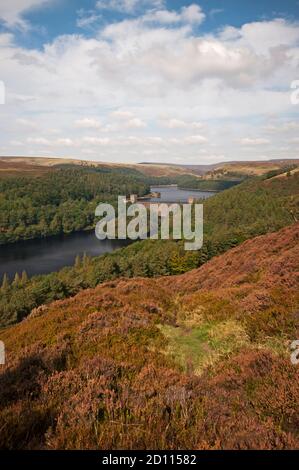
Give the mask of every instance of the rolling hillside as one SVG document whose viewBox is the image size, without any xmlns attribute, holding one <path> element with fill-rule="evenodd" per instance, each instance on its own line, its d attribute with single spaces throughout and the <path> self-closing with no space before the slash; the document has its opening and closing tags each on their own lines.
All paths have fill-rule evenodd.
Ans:
<svg viewBox="0 0 299 470">
<path fill-rule="evenodd" d="M 205 179 L 241 178 L 264 175 L 269 172 L 274 171 L 279 171 L 286 167 L 299 165 L 299 159 L 275 159 L 277 160 L 255 161 L 239 161 L 223 162 L 207 165 L 198 164 L 182 165 L 183 164 L 172 165 L 178 168 L 185 169 L 187 173 L 192 173 L 202 177 Z M 167 165 L 162 163 L 154 165 L 150 163 L 143 163 L 143 165 L 154 166 L 159 166 L 162 168 Z"/>
<path fill-rule="evenodd" d="M 120 170 L 130 170 L 146 176 L 159 177 L 174 177 L 187 174 L 195 174 L 192 170 L 179 167 L 175 165 L 158 165 L 110 163 L 83 160 L 67 158 L 28 157 L 0 157 L 0 176 L 17 176 L 21 174 L 40 175 L 54 169 L 68 167 L 76 167 Z"/>
<path fill-rule="evenodd" d="M 176 177 L 184 175 L 189 175 L 198 176 L 207 179 L 241 178 L 255 176 L 260 176 L 272 171 L 279 171 L 283 168 L 294 165 L 299 165 L 299 159 L 292 160 L 288 159 L 273 160 L 267 161 L 224 162 L 208 165 L 183 165 L 179 164 L 151 163 L 144 162 L 137 164 L 108 163 L 68 158 L 46 157 L 0 157 L 0 176 L 11 175 L 18 175 L 24 172 L 28 174 L 37 175 L 42 174 L 50 169 L 68 166 L 90 167 L 108 169 L 125 169 L 140 172 L 142 175 L 156 177 Z"/>
<path fill-rule="evenodd" d="M 207 263 L 198 269 L 180 276 L 152 279 L 138 278 L 130 280 L 120 279 L 83 291 L 73 298 L 56 302 L 33 311 L 25 321 L 1 332 L 1 339 L 6 344 L 7 365 L 0 370 L 0 448 L 55 449 L 132 449 L 228 449 L 274 449 L 297 448 L 299 444 L 298 425 L 299 369 L 290 362 L 289 342 L 298 337 L 299 282 L 298 278 L 299 252 L 299 223 L 273 233 L 252 239 Z"/>
<path fill-rule="evenodd" d="M 299 160 L 297 159 L 291 160 L 284 159 L 280 160 L 260 161 L 235 162 L 221 163 L 206 173 L 206 177 L 213 179 L 218 177 L 223 178 L 230 176 L 232 177 L 235 176 L 243 177 L 247 176 L 261 176 L 272 171 L 279 171 L 284 168 L 291 166 L 295 166 L 299 164 Z"/>
</svg>

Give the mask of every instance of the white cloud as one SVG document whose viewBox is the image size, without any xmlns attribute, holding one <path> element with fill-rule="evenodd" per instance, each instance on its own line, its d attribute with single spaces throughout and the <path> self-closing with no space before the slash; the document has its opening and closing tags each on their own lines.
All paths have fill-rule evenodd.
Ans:
<svg viewBox="0 0 299 470">
<path fill-rule="evenodd" d="M 51 142 L 48 139 L 40 137 L 28 137 L 27 139 L 27 143 L 32 144 L 39 144 L 49 146 Z"/>
<path fill-rule="evenodd" d="M 93 25 L 101 19 L 102 17 L 103 16 L 99 15 L 92 11 L 86 11 L 82 9 L 78 11 L 78 17 L 76 23 L 78 27 L 83 28 L 87 28 Z"/>
<path fill-rule="evenodd" d="M 285 122 L 277 122 L 273 124 L 269 124 L 265 126 L 263 128 L 265 132 L 270 133 L 288 133 L 294 131 L 299 131 L 299 122 L 297 121 L 287 121 Z"/>
<path fill-rule="evenodd" d="M 72 147 L 76 145 L 75 141 L 69 138 L 60 138 L 53 140 L 41 137 L 29 137 L 26 139 L 27 143 L 35 145 L 42 145 L 48 147 Z"/>
<path fill-rule="evenodd" d="M 184 23 L 195 24 L 199 24 L 203 22 L 205 18 L 205 15 L 202 10 L 200 6 L 193 4 L 187 7 L 183 7 L 179 12 L 167 10 L 157 10 L 146 14 L 142 19 L 143 22 L 155 22 L 163 24 Z"/>
<path fill-rule="evenodd" d="M 201 129 L 203 128 L 203 124 L 200 122 L 191 122 L 190 127 L 194 129 Z"/>
<path fill-rule="evenodd" d="M 23 147 L 24 145 L 24 143 L 20 141 L 14 140 L 10 141 L 9 144 L 13 147 Z"/>
<path fill-rule="evenodd" d="M 35 121 L 28 119 L 22 118 L 18 118 L 16 121 L 18 125 L 22 126 L 28 129 L 35 130 L 37 130 L 39 126 L 38 125 Z"/>
<path fill-rule="evenodd" d="M 294 116 L 296 109 L 290 104 L 290 82 L 299 76 L 299 40 L 295 32 L 296 24 L 285 20 L 251 23 L 240 28 L 228 28 L 220 34 L 204 34 L 185 21 L 172 21 L 177 16 L 164 17 L 164 21 L 155 22 L 143 21 L 148 13 L 142 11 L 139 16 L 109 25 L 88 38 L 81 35 L 66 35 L 57 38 L 40 49 L 28 49 L 15 45 L 12 35 L 0 34 L 1 79 L 6 84 L 7 98 L 5 107 L 0 107 L 0 123 L 3 154 L 25 153 L 66 155 L 84 158 L 86 153 L 108 161 L 140 161 L 144 152 L 154 161 L 181 161 L 193 163 L 208 162 L 217 156 L 225 156 L 227 160 L 261 158 L 261 147 L 264 158 L 297 158 L 295 144 L 284 152 L 286 138 L 294 139 L 299 128 Z M 264 28 L 272 39 L 262 47 L 259 43 Z M 167 11 L 165 5 L 156 6 L 154 12 Z M 173 12 L 181 18 L 182 9 Z"/>
<path fill-rule="evenodd" d="M 269 144 L 271 142 L 267 139 L 261 138 L 242 138 L 240 141 L 241 145 L 252 146 Z"/>
<path fill-rule="evenodd" d="M 169 24 L 176 23 L 180 22 L 181 18 L 179 14 L 178 13 L 174 11 L 164 10 L 156 10 L 158 11 L 151 12 L 147 14 L 143 17 L 143 21 L 146 22 L 156 22 L 164 24 Z"/>
<path fill-rule="evenodd" d="M 245 24 L 240 28 L 236 28 L 228 26 L 223 29 L 220 35 L 220 40 L 231 41 L 238 40 L 239 44 L 246 47 L 249 47 L 257 53 L 262 54 L 269 54 L 271 50 L 277 47 L 297 45 L 299 38 L 299 25 L 297 21 L 292 23 L 282 18 L 278 18 L 270 21 L 265 21 L 253 22 Z"/>
<path fill-rule="evenodd" d="M 72 139 L 68 138 L 58 138 L 54 143 L 54 145 L 62 146 L 63 147 L 65 146 L 70 147 L 74 146 L 74 141 Z"/>
<path fill-rule="evenodd" d="M 189 23 L 200 23 L 205 19 L 205 15 L 202 10 L 201 7 L 195 4 L 193 4 L 185 8 L 184 6 L 182 9 L 181 16 L 183 21 L 185 21 Z"/>
<path fill-rule="evenodd" d="M 285 50 L 269 49 L 268 57 L 266 58 L 248 46 L 240 44 L 239 40 L 228 43 L 211 36 L 192 36 L 190 26 L 168 29 L 146 25 L 140 20 L 125 21 L 107 26 L 102 33 L 103 38 L 111 42 L 115 60 L 114 63 L 107 64 L 110 77 L 135 77 L 147 79 L 143 87 L 143 92 L 153 75 L 165 81 L 172 82 L 172 86 L 186 86 L 205 79 L 217 79 L 231 86 L 243 87 L 252 85 L 260 80 L 271 76 L 276 70 L 285 68 L 290 60 Z"/>
<path fill-rule="evenodd" d="M 83 118 L 75 121 L 75 123 L 76 127 L 80 128 L 93 129 L 101 129 L 102 125 L 102 124 L 99 120 L 92 118 Z"/>
<path fill-rule="evenodd" d="M 134 114 L 132 112 L 123 110 L 117 110 L 113 112 L 112 111 L 111 116 L 114 118 L 122 120 L 126 120 L 134 118 Z"/>
<path fill-rule="evenodd" d="M 160 121 L 161 125 L 166 128 L 171 129 L 189 129 L 187 128 L 194 129 L 201 129 L 204 125 L 200 122 L 190 122 L 190 123 L 180 119 L 172 118 L 171 119 L 163 120 Z"/>
<path fill-rule="evenodd" d="M 141 119 L 135 116 L 133 112 L 125 110 L 119 109 L 110 114 L 110 115 L 112 119 L 117 121 L 117 125 L 113 129 L 117 130 L 121 128 L 132 128 L 139 129 L 144 128 L 146 127 L 146 123 Z"/>
<path fill-rule="evenodd" d="M 97 0 L 96 6 L 98 9 L 119 11 L 125 13 L 135 13 L 139 10 L 143 8 L 160 8 L 164 6 L 165 2 L 164 0 Z"/>
<path fill-rule="evenodd" d="M 53 0 L 2 0 L 0 4 L 0 20 L 4 22 L 7 26 L 12 27 L 16 26 L 24 29 L 28 28 L 28 23 L 23 19 L 23 14 L 35 8 L 43 6 Z"/>
<path fill-rule="evenodd" d="M 138 118 L 134 118 L 127 121 L 126 126 L 126 127 L 130 128 L 134 128 L 138 129 L 147 127 L 146 126 L 146 123 L 140 119 Z"/>
<path fill-rule="evenodd" d="M 185 121 L 178 119 L 172 118 L 172 119 L 161 121 L 162 126 L 171 129 L 178 129 L 183 128 L 183 129 L 188 127 L 187 123 Z"/>
<path fill-rule="evenodd" d="M 188 144 L 201 144 L 206 143 L 208 142 L 207 138 L 201 135 L 191 135 L 193 136 L 189 136 L 184 139 L 184 142 Z"/>
<path fill-rule="evenodd" d="M 88 137 L 84 137 L 82 142 L 86 144 L 97 145 L 107 145 L 110 143 L 110 139 L 108 138 L 93 137 L 87 136 Z"/>
</svg>

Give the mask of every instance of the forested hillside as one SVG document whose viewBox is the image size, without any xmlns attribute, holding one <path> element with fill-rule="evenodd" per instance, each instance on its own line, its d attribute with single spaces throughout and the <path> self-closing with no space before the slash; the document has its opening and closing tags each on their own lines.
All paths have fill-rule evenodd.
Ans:
<svg viewBox="0 0 299 470">
<path fill-rule="evenodd" d="M 56 164 L 55 169 L 49 168 L 42 174 L 35 175 L 0 177 L 0 245 L 28 239 L 40 238 L 92 228 L 95 223 L 94 209 L 101 202 L 116 204 L 118 196 L 133 193 L 143 195 L 150 193 L 150 185 L 160 184 L 164 185 L 176 183 L 180 186 L 186 186 L 197 189 L 223 190 L 235 183 L 227 182 L 202 181 L 202 188 L 196 176 L 172 177 L 163 177 L 145 176 L 135 168 L 117 167 L 79 167 L 72 164 Z"/>
<path fill-rule="evenodd" d="M 72 299 L 58 301 L 34 311 L 25 321 L 0 333 L 6 346 L 7 362 L 0 374 L 0 448 L 5 449 L 260 449 L 293 449 L 299 446 L 298 424 L 299 368 L 291 363 L 289 343 L 299 335 L 298 223 L 278 232 L 252 239 L 190 273 L 170 278 L 116 280 L 82 292 Z"/>
<path fill-rule="evenodd" d="M 242 182 L 246 177 L 241 178 L 229 179 L 218 179 L 220 180 L 214 179 L 215 180 L 200 178 L 195 178 L 189 175 L 183 175 L 176 178 L 176 182 L 180 188 L 185 188 L 206 191 L 222 191 L 230 188 Z"/>
<path fill-rule="evenodd" d="M 59 272 L 23 280 L 19 277 L 13 282 L 4 280 L 0 293 L 0 325 L 5 326 L 19 321 L 30 313 L 32 309 L 55 300 L 72 296 L 82 289 L 95 286 L 99 283 L 120 277 L 124 277 L 168 275 L 184 273 L 200 266 L 210 259 L 254 236 L 275 231 L 294 222 L 299 219 L 299 172 L 289 177 L 246 181 L 240 185 L 218 194 L 204 202 L 204 244 L 201 250 L 193 252 L 184 251 L 183 242 L 154 240 L 147 240 L 135 243 L 128 247 L 103 256 L 91 259 L 85 256 L 83 260 L 77 259 L 73 268 L 65 268 Z"/>
<path fill-rule="evenodd" d="M 54 168 L 41 166 L 43 172 L 36 175 L 30 174 L 23 176 L 5 176 L 5 171 L 0 178 L 0 245 L 28 239 L 39 238 L 92 228 L 95 222 L 94 211 L 99 202 L 116 203 L 118 195 L 133 193 L 143 195 L 149 192 L 151 185 L 176 183 L 179 187 L 192 189 L 222 191 L 240 183 L 238 179 L 233 180 L 218 179 L 220 180 L 202 179 L 188 174 L 158 177 L 145 175 L 135 167 L 107 166 L 79 166 L 72 163 L 57 163 Z M 13 165 L 11 161 L 5 161 L 5 165 Z M 263 195 L 256 195 L 259 199 Z M 269 195 L 265 194 L 266 200 Z"/>
<path fill-rule="evenodd" d="M 95 218 L 94 212 L 97 205 L 101 202 L 116 204 L 118 195 L 125 195 L 131 193 L 143 195 L 149 192 L 150 188 L 146 181 L 123 172 L 97 172 L 89 170 L 71 168 L 50 171 L 44 175 L 36 177 L 15 177 L 0 179 L 0 244 L 26 239 L 37 238 L 71 232 L 93 227 Z"/>
</svg>

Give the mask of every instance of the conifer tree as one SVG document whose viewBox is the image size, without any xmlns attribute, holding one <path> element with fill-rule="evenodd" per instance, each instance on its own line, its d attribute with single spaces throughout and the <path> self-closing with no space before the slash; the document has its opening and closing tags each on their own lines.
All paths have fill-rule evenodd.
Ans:
<svg viewBox="0 0 299 470">
<path fill-rule="evenodd" d="M 17 286 L 19 285 L 21 280 L 19 275 L 17 271 L 16 273 L 13 281 L 13 286 Z"/>
<path fill-rule="evenodd" d="M 21 280 L 22 284 L 26 284 L 24 283 L 28 282 L 28 276 L 25 270 L 23 270 L 22 273 Z"/>
<path fill-rule="evenodd" d="M 80 269 L 81 267 L 81 259 L 79 255 L 77 255 L 75 259 L 75 269 Z"/>
<path fill-rule="evenodd" d="M 9 286 L 9 279 L 6 273 L 5 273 L 3 277 L 2 286 L 1 285 L 2 290 L 6 290 Z"/>
<path fill-rule="evenodd" d="M 83 257 L 82 261 L 83 267 L 85 267 L 89 265 L 91 260 L 91 259 L 86 253 L 85 251 Z"/>
</svg>

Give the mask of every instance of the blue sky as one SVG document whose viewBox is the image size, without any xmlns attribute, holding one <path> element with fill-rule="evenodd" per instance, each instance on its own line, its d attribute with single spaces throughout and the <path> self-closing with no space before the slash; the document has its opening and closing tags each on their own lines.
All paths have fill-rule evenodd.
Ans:
<svg viewBox="0 0 299 470">
<path fill-rule="evenodd" d="M 94 27 L 103 27 L 105 24 L 121 20 L 128 17 L 132 18 L 136 17 L 147 9 L 145 5 L 141 6 L 130 12 L 110 10 L 109 9 L 101 10 L 95 7 L 95 0 L 56 0 L 24 12 L 23 18 L 33 25 L 30 33 L 16 30 L 16 36 L 19 43 L 28 47 L 37 47 L 42 48 L 44 43 L 50 41 L 63 34 L 83 34 L 90 37 L 94 32 Z M 227 0 L 204 0 L 200 1 L 168 0 L 165 4 L 169 10 L 178 10 L 183 6 L 194 4 L 200 5 L 206 15 L 206 21 L 200 27 L 201 32 L 210 32 L 227 24 L 238 27 L 245 23 L 253 22 L 257 20 L 272 19 L 278 16 L 294 20 L 299 18 L 299 0 L 263 0 L 249 1 Z M 91 11 L 100 17 L 90 28 L 80 28 L 77 23 L 80 10 L 84 10 L 86 16 L 91 16 Z M 9 30 L 2 21 L 1 26 L 2 31 Z"/>
<path fill-rule="evenodd" d="M 0 5 L 0 80 L 5 88 L 5 104 L 0 105 L 0 155 L 53 155 L 109 161 L 161 161 L 179 163 L 207 163 L 223 160 L 246 159 L 298 158 L 298 105 L 291 103 L 291 84 L 299 80 L 299 0 L 264 0 L 245 2 L 230 0 L 174 1 L 154 0 L 11 0 Z"/>
</svg>

